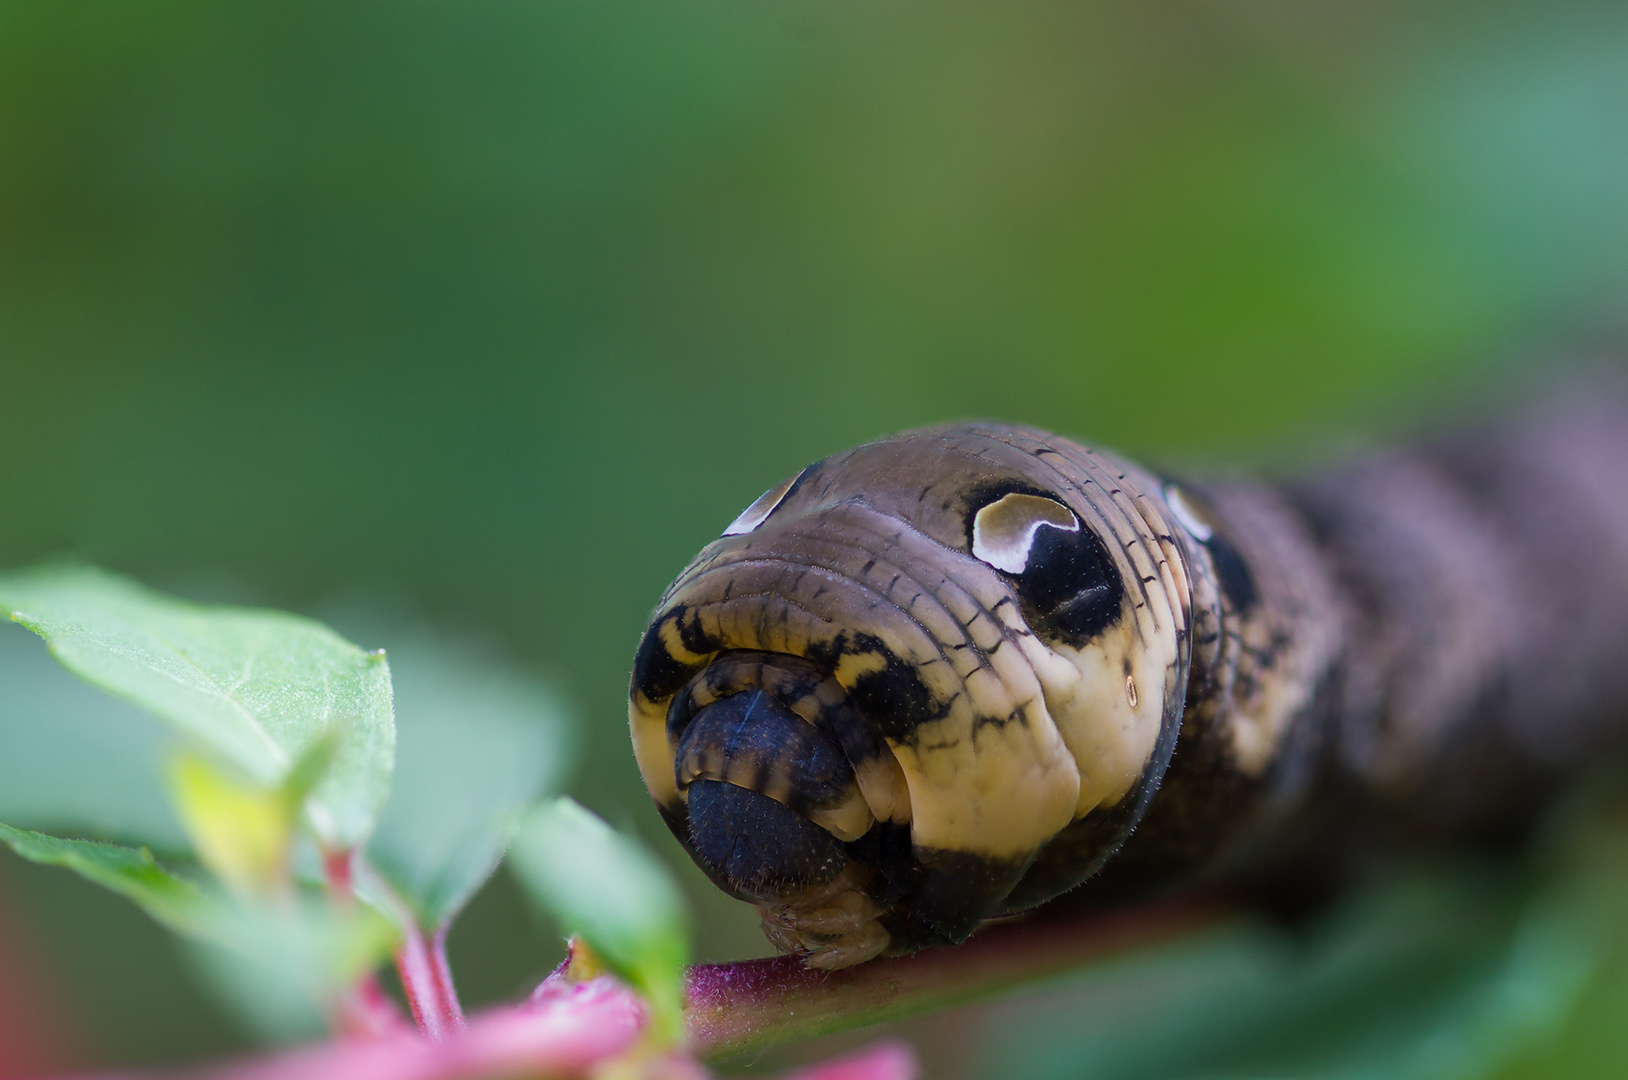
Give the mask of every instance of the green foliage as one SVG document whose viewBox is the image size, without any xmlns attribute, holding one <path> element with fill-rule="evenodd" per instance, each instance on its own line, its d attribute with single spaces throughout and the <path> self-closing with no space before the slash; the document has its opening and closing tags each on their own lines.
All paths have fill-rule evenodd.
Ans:
<svg viewBox="0 0 1628 1080">
<path fill-rule="evenodd" d="M 417 631 L 390 642 L 398 737 L 396 768 L 390 796 L 367 850 L 370 859 L 428 932 L 448 924 L 498 865 L 525 809 L 563 780 L 571 753 L 572 713 L 557 695 L 543 684 L 520 675 L 471 648 Z"/>
<path fill-rule="evenodd" d="M 0 576 L 0 607 L 48 641 L 53 656 L 81 679 L 138 705 L 183 737 L 183 750 L 171 756 L 166 785 L 194 855 L 213 876 L 214 884 L 197 884 L 162 867 L 148 851 L 4 828 L 9 847 L 31 861 L 60 865 L 129 898 L 170 929 L 232 954 L 215 967 L 252 966 L 255 1001 L 298 1000 L 315 1016 L 330 1011 L 359 975 L 388 956 L 396 931 L 373 910 L 311 894 L 294 883 L 293 850 L 302 824 L 324 848 L 350 848 L 370 832 L 389 785 L 394 737 L 388 666 L 319 624 L 280 613 L 193 605 L 152 593 L 123 579 L 91 569 L 54 567 Z M 96 756 L 92 745 L 56 765 L 74 792 L 87 787 L 71 770 L 75 759 Z"/>
<path fill-rule="evenodd" d="M 314 621 L 278 612 L 203 607 L 159 596 L 121 578 L 88 568 L 49 568 L 0 577 L 0 608 L 48 641 L 57 660 L 86 681 L 133 702 L 268 789 L 286 782 L 297 762 L 325 739 L 334 739 L 332 759 L 303 805 L 319 838 L 332 848 L 354 848 L 370 834 L 388 792 L 395 744 L 388 666 L 381 654 L 368 654 Z"/>
<path fill-rule="evenodd" d="M 52 660 L 37 638 L 0 620 L 0 821 L 48 833 L 92 837 L 151 847 L 159 852 L 185 852 L 190 848 L 163 779 L 174 741 L 173 733 L 146 714 L 73 678 Z"/>
<path fill-rule="evenodd" d="M 233 899 L 160 865 L 149 851 L 90 841 L 63 839 L 0 824 L 0 840 L 28 861 L 63 867 L 132 901 L 167 928 L 192 940 L 210 958 L 207 962 L 241 988 L 243 1011 L 259 1023 L 268 1003 L 281 1003 L 273 1012 L 294 1009 L 317 1021 L 365 973 L 387 956 L 396 939 L 394 928 L 370 909 L 353 905 L 337 908 L 311 895 L 265 896 Z M 311 1034 L 314 1026 L 308 1020 L 286 1030 L 288 1035 Z"/>
<path fill-rule="evenodd" d="M 161 867 L 149 851 L 90 841 L 63 839 L 0 824 L 0 839 L 21 857 L 37 863 L 64 867 L 101 886 L 132 900 L 157 920 L 176 932 L 204 937 L 214 937 L 221 933 L 224 914 L 222 906 L 191 882 Z"/>
<path fill-rule="evenodd" d="M 619 833 L 571 799 L 563 797 L 532 812 L 523 823 L 512 853 L 515 868 L 537 903 L 571 933 L 580 936 L 618 974 L 644 993 L 652 1005 L 656 1024 L 670 1037 L 679 1030 L 684 970 L 689 954 L 687 915 L 680 892 L 660 864 L 635 841 Z"/>
<path fill-rule="evenodd" d="M 383 871 L 356 859 L 357 883 L 373 907 L 350 903 L 346 885 L 326 895 L 299 882 L 324 883 L 323 858 L 349 860 L 348 848 L 368 835 L 390 786 L 395 735 L 391 675 L 380 653 L 367 654 L 320 624 L 280 613 L 187 604 L 93 569 L 57 567 L 0 575 L 0 603 L 49 643 L 52 655 L 87 682 L 134 702 L 182 736 L 181 750 L 170 752 L 164 780 L 186 839 L 177 841 L 167 820 L 141 817 L 121 830 L 127 835 L 150 829 L 196 866 L 184 876 L 162 866 L 149 851 L 0 826 L 0 839 L 29 861 L 64 867 L 131 899 L 168 928 L 191 938 L 198 968 L 263 1036 L 290 1038 L 314 1034 L 360 976 L 378 965 L 402 933 L 443 929 L 496 867 L 523 811 L 562 773 L 566 749 L 561 705 L 551 693 L 468 652 L 417 635 L 408 646 L 407 765 L 367 849 Z M 3 804 L 22 818 L 92 819 L 74 799 L 97 800 L 86 779 L 125 727 L 144 719 L 115 709 L 83 732 L 88 738 L 33 742 L 52 783 Z M 126 782 L 105 805 L 116 818 L 125 798 L 139 805 L 145 786 Z M 15 712 L 0 734 L 31 730 L 50 720 Z M 162 757 L 153 751 L 143 763 L 153 771 Z"/>
</svg>

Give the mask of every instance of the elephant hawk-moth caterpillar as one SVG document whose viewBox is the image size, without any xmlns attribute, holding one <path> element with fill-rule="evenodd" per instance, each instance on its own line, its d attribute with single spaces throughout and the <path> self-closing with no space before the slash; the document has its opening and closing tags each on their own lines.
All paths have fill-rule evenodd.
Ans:
<svg viewBox="0 0 1628 1080">
<path fill-rule="evenodd" d="M 1559 782 L 1628 733 L 1628 399 L 1599 394 L 1558 400 L 1517 420 L 1402 451 L 1380 453 L 1299 483 L 1176 482 L 1106 453 L 1027 427 L 975 423 L 914 431 L 824 458 L 762 495 L 698 556 L 662 597 L 634 660 L 630 712 L 636 759 L 663 818 L 703 870 L 723 889 L 759 905 L 772 943 L 826 969 L 966 938 L 985 918 L 1032 908 L 1096 878 L 1075 895 L 1128 898 L 1259 874 L 1366 822 L 1402 836 L 1491 836 L 1529 822 Z"/>
</svg>

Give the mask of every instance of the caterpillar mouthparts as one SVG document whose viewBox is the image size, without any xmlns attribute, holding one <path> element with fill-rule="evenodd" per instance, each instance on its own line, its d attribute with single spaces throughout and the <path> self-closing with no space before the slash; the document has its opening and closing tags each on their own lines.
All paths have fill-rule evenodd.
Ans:
<svg viewBox="0 0 1628 1080">
<path fill-rule="evenodd" d="M 713 873 L 741 893 L 768 901 L 833 879 L 847 860 L 839 838 L 809 819 L 809 812 L 837 808 L 855 787 L 853 771 L 839 747 L 761 688 L 728 695 L 698 710 L 686 726 L 677 746 L 676 781 L 686 800 L 692 850 Z"/>
<path fill-rule="evenodd" d="M 908 842 L 885 844 L 881 833 L 900 829 L 878 823 L 861 794 L 854 767 L 836 741 L 819 728 L 834 709 L 819 710 L 810 689 L 826 683 L 799 657 L 723 655 L 709 667 L 711 686 L 741 687 L 696 708 L 693 691 L 670 722 L 677 731 L 675 781 L 683 801 L 688 850 L 711 879 L 732 894 L 760 904 L 766 934 L 782 949 L 799 954 L 814 966 L 841 967 L 883 952 L 892 936 L 877 920 L 903 892 L 887 885 L 908 875 Z M 812 719 L 799 715 L 791 705 L 799 705 Z M 770 687 L 793 699 L 790 705 Z"/>
</svg>

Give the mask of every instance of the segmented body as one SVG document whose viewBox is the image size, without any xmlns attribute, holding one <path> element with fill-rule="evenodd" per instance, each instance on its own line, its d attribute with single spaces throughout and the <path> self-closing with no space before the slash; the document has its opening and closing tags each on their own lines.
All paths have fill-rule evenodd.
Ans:
<svg viewBox="0 0 1628 1080">
<path fill-rule="evenodd" d="M 1612 396 L 1555 403 L 1517 422 L 1410 451 L 1382 454 L 1298 485 L 1178 482 L 1034 429 L 979 424 L 914 432 L 827 458 L 761 498 L 683 573 L 660 604 L 634 664 L 631 721 L 641 771 L 668 824 L 720 886 L 761 904 L 771 940 L 826 967 L 964 938 L 984 918 L 1045 903 L 1104 871 L 1077 895 L 1120 898 L 1249 875 L 1356 827 L 1451 836 L 1504 831 L 1532 818 L 1555 783 L 1628 736 L 1628 406 Z"/>
</svg>

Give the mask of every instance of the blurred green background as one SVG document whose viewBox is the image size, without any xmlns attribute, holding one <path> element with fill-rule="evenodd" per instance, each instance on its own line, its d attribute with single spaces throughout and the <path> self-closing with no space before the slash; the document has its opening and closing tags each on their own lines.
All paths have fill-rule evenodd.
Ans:
<svg viewBox="0 0 1628 1080">
<path fill-rule="evenodd" d="M 758 492 L 813 458 L 901 427 L 971 415 L 1022 419 L 1163 461 L 1294 460 L 1444 415 L 1498 374 L 1617 339 L 1628 276 L 1628 8 L 1608 3 L 915 3 L 875 0 L 185 3 L 0 3 L 0 567 L 68 552 L 182 593 L 321 613 L 358 596 L 482 640 L 577 701 L 587 721 L 573 791 L 614 822 L 665 846 L 625 745 L 625 676 L 645 617 L 667 581 Z M 176 1061 L 240 1046 L 247 1038 L 195 990 L 162 934 L 131 909 L 65 876 L 0 855 L 0 899 L 52 978 L 81 1063 Z M 468 999 L 513 997 L 559 952 L 500 874 L 458 927 L 453 958 Z M 763 953 L 752 911 L 696 887 L 704 958 Z"/>
</svg>

